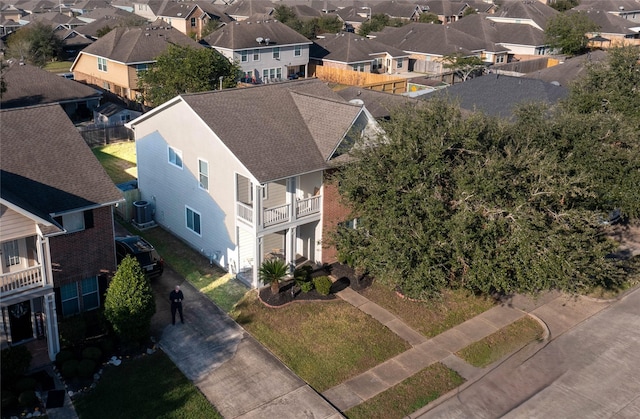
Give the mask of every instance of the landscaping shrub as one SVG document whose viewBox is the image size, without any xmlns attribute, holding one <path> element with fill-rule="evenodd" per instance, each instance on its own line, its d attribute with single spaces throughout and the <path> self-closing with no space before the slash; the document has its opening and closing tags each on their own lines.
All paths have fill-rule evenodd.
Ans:
<svg viewBox="0 0 640 419">
<path fill-rule="evenodd" d="M 312 281 L 308 281 L 299 284 L 301 291 L 306 293 L 312 291 L 314 288 L 314 284 Z"/>
<path fill-rule="evenodd" d="M 31 362 L 32 356 L 28 349 L 24 346 L 16 346 L 9 348 L 7 348 L 1 351 L 1 357 L 0 355 L 2 381 L 6 383 L 12 382 L 17 379 L 26 372 Z"/>
<path fill-rule="evenodd" d="M 102 352 L 99 348 L 95 347 L 86 347 L 82 352 L 82 358 L 92 360 L 97 362 L 101 360 L 102 356 Z"/>
<path fill-rule="evenodd" d="M 84 359 L 79 362 L 77 369 L 77 375 L 81 378 L 91 378 L 96 370 L 97 364 L 95 360 L 89 359 Z"/>
<path fill-rule="evenodd" d="M 308 265 L 303 266 L 295 269 L 294 272 L 294 279 L 296 283 L 300 288 L 302 292 L 310 292 L 314 287 L 311 276 L 313 271 L 312 267 Z"/>
<path fill-rule="evenodd" d="M 17 381 L 17 382 L 15 386 L 15 390 L 19 393 L 29 390 L 35 390 L 37 382 L 36 378 L 30 377 L 24 377 Z"/>
<path fill-rule="evenodd" d="M 61 374 L 66 378 L 68 379 L 73 378 L 77 376 L 78 372 L 79 361 L 74 359 L 69 359 L 63 363 L 61 370 Z"/>
<path fill-rule="evenodd" d="M 76 315 L 71 317 L 63 319 L 59 324 L 60 343 L 64 347 L 74 347 L 82 344 L 86 337 L 86 328 L 87 330 L 86 320 L 80 315 Z"/>
<path fill-rule="evenodd" d="M 330 289 L 332 284 L 331 280 L 326 276 L 322 276 L 314 278 L 313 282 L 316 289 L 321 295 L 327 295 L 330 293 Z"/>
<path fill-rule="evenodd" d="M 66 350 L 62 350 L 56 355 L 56 359 L 55 361 L 58 368 L 62 368 L 62 366 L 65 362 L 69 360 L 74 359 L 74 354 L 70 351 Z"/>
<path fill-rule="evenodd" d="M 115 345 L 112 339 L 105 339 L 100 342 L 100 347 L 102 350 L 103 354 L 107 357 L 108 357 L 114 353 L 115 349 Z"/>
<path fill-rule="evenodd" d="M 16 404 L 18 400 L 16 396 L 13 392 L 6 390 L 3 389 L 1 393 L 1 404 L 0 408 L 3 412 L 12 407 Z"/>
<path fill-rule="evenodd" d="M 18 397 L 18 401 L 20 405 L 26 407 L 30 407 L 35 406 L 38 402 L 38 400 L 36 396 L 35 391 L 31 390 L 29 390 L 22 392 Z"/>
</svg>

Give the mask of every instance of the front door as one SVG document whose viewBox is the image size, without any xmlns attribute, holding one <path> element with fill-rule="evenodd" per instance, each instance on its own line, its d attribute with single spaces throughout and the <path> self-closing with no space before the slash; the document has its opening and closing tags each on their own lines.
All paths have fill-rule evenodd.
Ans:
<svg viewBox="0 0 640 419">
<path fill-rule="evenodd" d="M 12 342 L 16 343 L 33 337 L 33 332 L 31 316 L 31 308 L 30 301 L 25 301 L 20 303 L 12 305 L 8 307 L 11 336 Z"/>
</svg>

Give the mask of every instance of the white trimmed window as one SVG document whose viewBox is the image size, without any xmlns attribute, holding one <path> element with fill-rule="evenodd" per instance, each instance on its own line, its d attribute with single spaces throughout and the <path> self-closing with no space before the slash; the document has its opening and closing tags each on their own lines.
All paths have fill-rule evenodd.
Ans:
<svg viewBox="0 0 640 419">
<path fill-rule="evenodd" d="M 253 61 L 260 61 L 260 53 L 259 49 L 254 49 L 253 52 Z"/>
<path fill-rule="evenodd" d="M 170 146 L 168 146 L 168 159 L 169 163 L 177 167 L 182 169 L 183 167 L 182 156 L 182 152 L 181 151 Z"/>
<path fill-rule="evenodd" d="M 403 67 L 403 60 L 402 58 L 398 58 L 397 61 L 397 68 L 399 69 Z"/>
<path fill-rule="evenodd" d="M 191 27 L 196 27 L 196 19 L 197 18 L 193 17 L 190 19 L 190 23 Z"/>
<path fill-rule="evenodd" d="M 5 256 L 5 266 L 9 267 L 10 266 L 19 265 L 20 263 L 19 249 L 17 240 L 11 240 L 3 243 L 3 252 Z"/>
<path fill-rule="evenodd" d="M 82 291 L 83 310 L 86 311 L 96 309 L 100 307 L 99 293 L 98 284 L 98 278 L 95 276 L 89 278 L 83 279 L 81 283 Z"/>
<path fill-rule="evenodd" d="M 186 208 L 186 225 L 188 229 L 192 231 L 198 235 L 201 235 L 201 214 L 188 207 L 184 207 Z"/>
<path fill-rule="evenodd" d="M 273 59 L 280 59 L 280 49 L 279 47 L 275 47 L 272 49 L 272 53 Z"/>
<path fill-rule="evenodd" d="M 198 158 L 199 185 L 200 188 L 209 191 L 209 166 L 207 161 Z"/>
<path fill-rule="evenodd" d="M 94 222 L 92 209 L 87 211 L 64 214 L 64 215 L 53 218 L 65 229 L 67 233 L 71 233 L 85 230 L 94 227 Z"/>
<path fill-rule="evenodd" d="M 302 47 L 299 45 L 295 45 L 294 48 L 294 56 L 298 57 L 302 55 Z"/>
<path fill-rule="evenodd" d="M 63 316 L 68 316 L 73 315 L 79 313 L 79 303 L 77 283 L 72 283 L 60 287 L 60 294 L 61 298 L 62 312 Z"/>
<path fill-rule="evenodd" d="M 98 62 L 98 70 L 100 71 L 107 72 L 107 62 L 106 58 L 100 57 L 97 58 Z"/>
<path fill-rule="evenodd" d="M 248 50 L 244 50 L 242 51 L 241 52 L 241 62 L 248 62 L 249 60 L 249 52 Z"/>
<path fill-rule="evenodd" d="M 280 68 L 272 68 L 268 69 L 263 69 L 263 80 L 275 79 L 279 79 L 282 78 L 282 69 Z"/>
<path fill-rule="evenodd" d="M 357 63 L 352 65 L 354 71 L 360 72 L 364 72 L 365 64 L 363 63 Z"/>
</svg>

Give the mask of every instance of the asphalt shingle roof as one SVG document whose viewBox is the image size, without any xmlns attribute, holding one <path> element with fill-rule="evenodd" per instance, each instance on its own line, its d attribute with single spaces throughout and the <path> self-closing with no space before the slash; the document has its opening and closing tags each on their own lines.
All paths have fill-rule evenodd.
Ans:
<svg viewBox="0 0 640 419">
<path fill-rule="evenodd" d="M 491 16 L 515 19 L 530 19 L 543 29 L 545 28 L 549 20 L 559 14 L 559 12 L 551 7 L 536 0 L 508 0 L 501 4 L 497 11 Z"/>
<path fill-rule="evenodd" d="M 382 43 L 374 39 L 362 37 L 353 33 L 345 32 L 333 35 L 327 34 L 324 39 L 316 39 L 311 47 L 310 56 L 314 58 L 346 63 L 353 63 L 373 60 L 375 54 L 387 53 L 394 57 L 406 57 L 408 54 L 397 48 Z"/>
<path fill-rule="evenodd" d="M 112 203 L 122 200 L 122 193 L 117 189 L 75 127 L 59 105 L 47 105 L 38 107 L 4 110 L 0 111 L 0 121 L 2 128 L 2 140 L 0 144 L 0 181 L 2 185 L 0 192 L 2 198 L 46 220 L 51 220 L 50 214 Z"/>
<path fill-rule="evenodd" d="M 368 89 L 364 89 L 356 86 L 351 86 L 337 92 L 342 98 L 348 101 L 354 100 L 359 100 L 363 101 L 366 108 L 375 119 L 390 118 L 392 112 L 405 106 L 414 104 L 418 101 L 415 99 L 400 95 Z"/>
<path fill-rule="evenodd" d="M 269 39 L 269 46 L 301 44 L 311 44 L 310 40 L 281 22 L 271 19 L 257 19 L 251 18 L 243 21 L 230 23 L 215 31 L 203 39 L 209 46 L 234 50 L 263 47 L 268 46 L 264 43 L 258 44 L 256 40 L 258 38 Z"/>
<path fill-rule="evenodd" d="M 528 74 L 524 77 L 538 79 L 548 82 L 556 82 L 563 86 L 569 86 L 571 82 L 585 76 L 587 72 L 587 65 L 590 63 L 597 63 L 605 60 L 607 56 L 607 52 L 600 50 L 595 50 L 587 54 L 572 57 L 557 65 L 534 72 Z"/>
<path fill-rule="evenodd" d="M 466 33 L 477 38 L 498 44 L 503 43 L 507 44 L 528 45 L 537 46 L 545 44 L 544 39 L 544 32 L 530 25 L 510 23 L 496 22 L 487 19 L 487 15 L 481 14 L 474 14 L 465 17 L 451 24 L 451 27 Z"/>
</svg>

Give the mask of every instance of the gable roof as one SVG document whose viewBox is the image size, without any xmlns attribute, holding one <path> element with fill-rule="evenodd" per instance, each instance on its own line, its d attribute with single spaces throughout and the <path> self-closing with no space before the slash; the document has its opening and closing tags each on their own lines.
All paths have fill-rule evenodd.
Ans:
<svg viewBox="0 0 640 419">
<path fill-rule="evenodd" d="M 589 63 L 597 63 L 605 60 L 607 56 L 607 52 L 600 50 L 594 50 L 589 53 L 568 58 L 564 61 L 557 65 L 526 74 L 525 78 L 539 79 L 551 83 L 556 82 L 563 86 L 568 86 L 574 81 L 587 75 L 587 67 Z"/>
<path fill-rule="evenodd" d="M 109 59 L 126 64 L 155 61 L 157 57 L 163 53 L 172 44 L 197 48 L 203 48 L 200 44 L 172 27 L 166 26 L 160 22 L 142 27 L 116 27 L 108 33 L 83 50 L 80 54 L 88 54 Z"/>
<path fill-rule="evenodd" d="M 401 50 L 382 43 L 374 39 L 371 39 L 347 32 L 342 32 L 334 35 L 328 35 L 324 38 L 316 39 L 312 45 L 310 53 L 310 57 L 320 59 L 345 63 L 367 62 L 373 60 L 375 55 L 386 53 L 393 57 L 406 57 L 409 55 Z"/>
<path fill-rule="evenodd" d="M 539 46 L 545 45 L 544 33 L 545 32 L 531 25 L 520 25 L 511 23 L 497 22 L 488 19 L 487 15 L 481 14 L 472 14 L 449 25 L 454 28 L 477 38 L 498 44 L 507 44 Z"/>
<path fill-rule="evenodd" d="M 267 0 L 235 0 L 234 2 L 226 7 L 225 11 L 229 16 L 244 17 L 248 17 L 259 14 L 260 15 L 269 16 L 275 8 L 275 4 Z"/>
<path fill-rule="evenodd" d="M 239 50 L 251 48 L 260 48 L 268 45 L 257 43 L 256 38 L 269 39 L 269 44 L 271 47 L 284 45 L 305 44 L 311 44 L 310 40 L 281 22 L 271 19 L 261 19 L 251 18 L 243 21 L 233 22 L 228 24 L 210 34 L 202 40 L 212 47 L 234 50 Z"/>
<path fill-rule="evenodd" d="M 543 102 L 549 104 L 553 104 L 568 94 L 567 88 L 540 80 L 514 77 L 496 74 L 491 74 L 474 78 L 463 83 L 459 83 L 419 97 L 427 101 L 433 97 L 446 97 L 460 102 L 460 108 L 472 111 L 480 111 L 490 115 L 508 118 L 512 116 L 512 112 L 517 105 L 534 102 Z"/>
<path fill-rule="evenodd" d="M 532 21 L 543 30 L 545 29 L 549 20 L 560 13 L 551 7 L 539 1 L 531 0 L 508 0 L 503 3 L 494 14 L 490 15 L 490 19 L 500 18 L 517 19 L 528 19 Z"/>
<path fill-rule="evenodd" d="M 628 35 L 637 34 L 640 27 L 640 22 L 635 22 L 613 14 L 599 10 L 590 9 L 586 10 L 582 10 L 578 12 L 572 10 L 567 13 L 581 13 L 598 26 L 598 29 L 592 32 L 610 34 Z M 630 28 L 636 28 L 635 30 Z"/>
<path fill-rule="evenodd" d="M 332 153 L 346 134 L 363 108 L 346 102 L 319 80 L 304 80 L 300 81 L 182 95 L 173 101 L 183 100 L 253 175 L 260 183 L 264 183 L 326 168 Z M 162 112 L 161 107 L 129 123 L 134 127 L 146 119 Z"/>
<path fill-rule="evenodd" d="M 623 13 L 627 13 L 636 11 L 640 11 L 640 1 L 634 0 L 581 0 L 579 5 L 578 5 L 571 10 L 601 10 L 616 14 Z"/>
<path fill-rule="evenodd" d="M 414 105 L 418 100 L 406 96 L 368 89 L 356 86 L 350 86 L 337 92 L 343 99 L 348 101 L 357 100 L 361 100 L 364 104 L 366 108 L 375 119 L 390 118 L 392 112 L 407 105 Z"/>
<path fill-rule="evenodd" d="M 446 0 L 428 0 L 424 2 L 428 12 L 438 15 L 445 16 L 462 16 L 464 9 L 469 6 L 466 2 Z"/>
<path fill-rule="evenodd" d="M 410 19 L 417 13 L 419 13 L 419 6 L 415 3 L 404 1 L 389 0 L 387 1 L 383 1 L 379 3 L 372 4 L 372 14 L 384 14 L 394 18 L 399 18 Z"/>
<path fill-rule="evenodd" d="M 102 96 L 100 92 L 86 85 L 65 78 L 28 64 L 24 64 L 14 61 L 5 70 L 4 77 L 7 89 L 2 95 L 0 101 L 2 109 L 32 106 L 44 104 L 84 101 L 90 99 L 98 99 Z"/>
<path fill-rule="evenodd" d="M 93 154 L 75 127 L 58 104 L 35 107 L 0 111 L 0 119 L 2 127 L 2 140 L 0 144 L 0 195 L 3 199 L 24 210 L 56 225 L 51 215 L 77 210 L 86 209 L 113 204 L 122 201 L 122 194 L 115 186 Z M 60 230 L 56 227 L 44 228 L 46 234 Z"/>
</svg>

